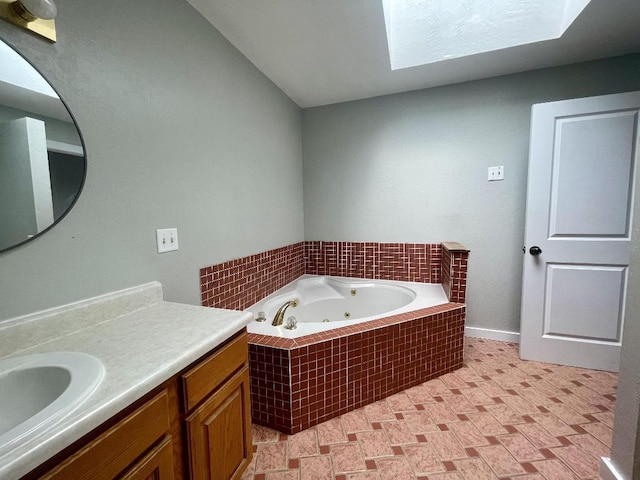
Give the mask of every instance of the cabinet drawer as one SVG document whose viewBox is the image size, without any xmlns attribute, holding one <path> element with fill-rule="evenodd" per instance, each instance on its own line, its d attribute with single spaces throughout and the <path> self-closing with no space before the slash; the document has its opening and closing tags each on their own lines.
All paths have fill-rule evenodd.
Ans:
<svg viewBox="0 0 640 480">
<path fill-rule="evenodd" d="M 113 478 L 128 467 L 132 462 L 146 451 L 158 440 L 169 431 L 169 418 L 168 397 L 166 389 L 122 420 L 42 477 L 45 480 L 105 480 Z"/>
<path fill-rule="evenodd" d="M 172 440 L 172 436 L 167 436 L 160 444 L 155 447 L 119 479 L 121 480 L 174 480 L 173 461 Z"/>
<path fill-rule="evenodd" d="M 182 376 L 185 411 L 189 411 L 219 386 L 235 372 L 244 366 L 248 361 L 248 344 L 246 330 L 208 358 Z"/>
</svg>

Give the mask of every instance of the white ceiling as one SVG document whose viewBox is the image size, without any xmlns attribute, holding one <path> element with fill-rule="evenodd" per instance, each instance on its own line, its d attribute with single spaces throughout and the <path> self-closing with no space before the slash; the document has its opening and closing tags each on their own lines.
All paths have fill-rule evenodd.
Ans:
<svg viewBox="0 0 640 480">
<path fill-rule="evenodd" d="M 455 83 L 547 67 L 574 63 L 623 54 L 640 52 L 640 0 L 592 0 L 561 38 L 524 45 L 392 71 L 390 67 L 382 0 L 187 0 L 257 67 L 301 107 L 311 107 Z"/>
</svg>

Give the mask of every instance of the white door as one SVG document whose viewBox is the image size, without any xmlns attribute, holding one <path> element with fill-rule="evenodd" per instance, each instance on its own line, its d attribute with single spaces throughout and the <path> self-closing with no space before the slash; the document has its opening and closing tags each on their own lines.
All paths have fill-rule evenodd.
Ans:
<svg viewBox="0 0 640 480">
<path fill-rule="evenodd" d="M 528 181 L 521 323 L 520 358 L 611 371 L 618 371 L 625 303 L 627 274 L 631 244 L 631 216 L 634 171 L 638 154 L 638 113 L 640 109 L 640 92 L 627 93 L 533 105 Z"/>
</svg>

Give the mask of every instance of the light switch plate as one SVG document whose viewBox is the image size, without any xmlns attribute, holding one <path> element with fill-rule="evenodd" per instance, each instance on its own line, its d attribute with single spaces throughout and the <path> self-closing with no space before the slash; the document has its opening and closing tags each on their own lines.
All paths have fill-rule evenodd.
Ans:
<svg viewBox="0 0 640 480">
<path fill-rule="evenodd" d="M 496 166 L 492 167 L 488 167 L 488 181 L 493 181 L 504 180 L 504 166 Z"/>
<path fill-rule="evenodd" d="M 164 253 L 172 251 L 178 250 L 178 235 L 177 228 L 170 228 L 166 229 L 157 229 L 156 231 L 157 249 L 158 253 Z"/>
</svg>

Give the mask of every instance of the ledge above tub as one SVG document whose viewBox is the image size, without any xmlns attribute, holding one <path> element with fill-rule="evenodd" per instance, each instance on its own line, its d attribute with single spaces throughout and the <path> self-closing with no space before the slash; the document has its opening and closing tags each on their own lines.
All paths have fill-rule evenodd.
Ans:
<svg viewBox="0 0 640 480">
<path fill-rule="evenodd" d="M 457 242 L 442 242 L 442 247 L 450 252 L 470 252 L 470 250 L 461 244 Z"/>
</svg>

